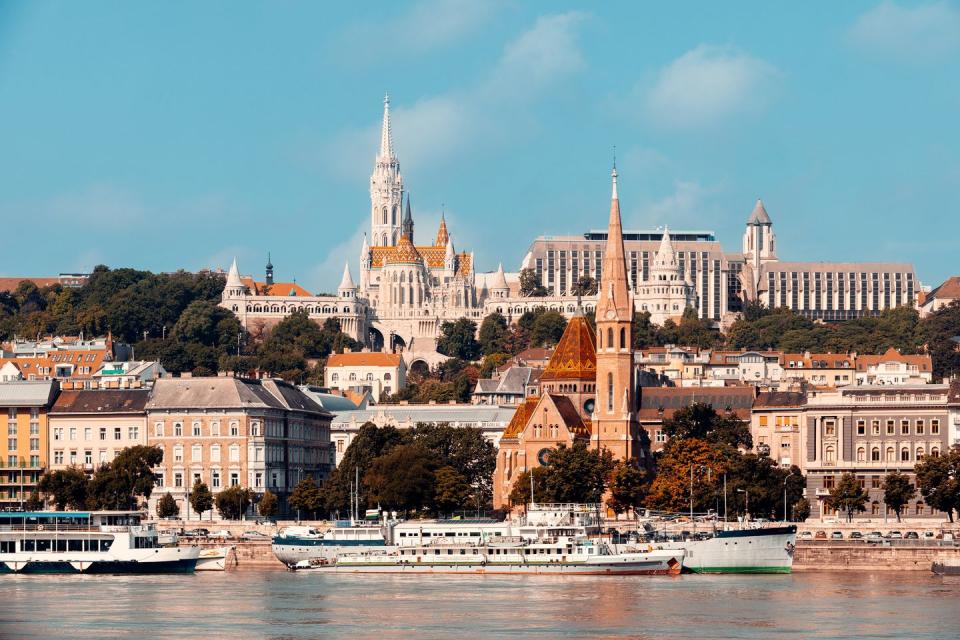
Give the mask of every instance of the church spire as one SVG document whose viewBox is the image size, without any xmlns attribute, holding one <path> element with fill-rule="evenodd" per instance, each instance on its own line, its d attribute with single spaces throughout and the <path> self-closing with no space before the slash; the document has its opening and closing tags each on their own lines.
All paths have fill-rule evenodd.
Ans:
<svg viewBox="0 0 960 640">
<path fill-rule="evenodd" d="M 449 234 L 445 220 L 445 215 L 442 211 L 441 219 L 435 242 L 435 246 L 441 247 L 446 246 L 449 240 Z"/>
<path fill-rule="evenodd" d="M 629 288 L 625 258 L 617 185 L 618 174 L 614 166 L 612 173 L 612 197 L 605 252 L 603 260 L 601 279 L 597 309 L 597 319 L 602 319 L 628 321 L 632 320 L 632 303 L 629 297 Z"/>
<path fill-rule="evenodd" d="M 384 102 L 384 107 L 380 148 L 379 155 L 384 158 L 390 158 L 394 157 L 389 105 L 390 105 L 389 95 L 385 93 Z"/>
<path fill-rule="evenodd" d="M 401 235 L 408 238 L 412 243 L 414 239 L 413 233 L 414 231 L 414 223 L 412 217 L 409 192 L 407 195 L 405 211 L 403 222 L 402 221 Z"/>
</svg>

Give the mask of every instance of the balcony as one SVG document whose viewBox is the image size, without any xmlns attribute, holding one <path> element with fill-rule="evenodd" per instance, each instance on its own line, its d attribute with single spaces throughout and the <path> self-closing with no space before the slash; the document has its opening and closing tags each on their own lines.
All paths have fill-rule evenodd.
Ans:
<svg viewBox="0 0 960 640">
<path fill-rule="evenodd" d="M 823 488 L 820 488 L 816 489 L 815 494 L 818 497 L 825 497 L 830 495 L 830 490 L 828 489 Z"/>
</svg>

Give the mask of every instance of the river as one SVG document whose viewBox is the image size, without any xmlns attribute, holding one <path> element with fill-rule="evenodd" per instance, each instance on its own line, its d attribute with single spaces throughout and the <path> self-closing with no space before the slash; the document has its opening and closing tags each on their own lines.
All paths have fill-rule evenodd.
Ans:
<svg viewBox="0 0 960 640">
<path fill-rule="evenodd" d="M 833 572 L 762 576 L 594 577 L 558 576 L 434 576 L 328 575 L 250 570 L 182 576 L 0 576 L 0 638 L 141 638 L 269 639 L 334 638 L 536 638 L 618 637 L 651 638 L 960 638 L 960 617 L 955 615 L 960 597 L 960 578 L 940 578 L 924 572 Z"/>
</svg>

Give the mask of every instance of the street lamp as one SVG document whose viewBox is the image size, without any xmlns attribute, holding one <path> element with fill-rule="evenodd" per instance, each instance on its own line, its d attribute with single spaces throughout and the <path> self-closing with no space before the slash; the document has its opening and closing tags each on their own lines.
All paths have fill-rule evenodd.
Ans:
<svg viewBox="0 0 960 640">
<path fill-rule="evenodd" d="M 783 486 L 784 490 L 784 515 L 783 519 L 786 524 L 787 520 L 787 482 L 789 479 L 789 475 L 787 475 L 784 480 Z"/>
<path fill-rule="evenodd" d="M 745 493 L 745 516 L 748 521 L 749 519 L 749 491 L 745 489 L 739 489 L 739 488 L 735 491 L 738 493 Z"/>
</svg>

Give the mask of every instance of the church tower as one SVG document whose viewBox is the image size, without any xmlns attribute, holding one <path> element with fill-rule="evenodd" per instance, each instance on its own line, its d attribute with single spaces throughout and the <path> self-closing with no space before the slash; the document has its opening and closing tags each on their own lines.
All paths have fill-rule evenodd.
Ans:
<svg viewBox="0 0 960 640">
<path fill-rule="evenodd" d="M 596 310 L 597 348 L 596 396 L 591 443 L 595 447 L 611 450 L 615 459 L 628 459 L 642 454 L 638 451 L 639 429 L 634 410 L 636 406 L 632 338 L 634 304 L 631 296 L 625 259 L 617 185 L 617 172 L 615 166 L 612 173 L 612 197 L 606 244 Z"/>
<path fill-rule="evenodd" d="M 393 147 L 389 106 L 389 97 L 385 96 L 380 148 L 376 157 L 374 169 L 370 181 L 371 211 L 371 245 L 376 246 L 393 246 L 398 243 L 401 232 L 401 209 L 403 202 L 403 180 L 400 172 L 399 163 Z"/>
</svg>

